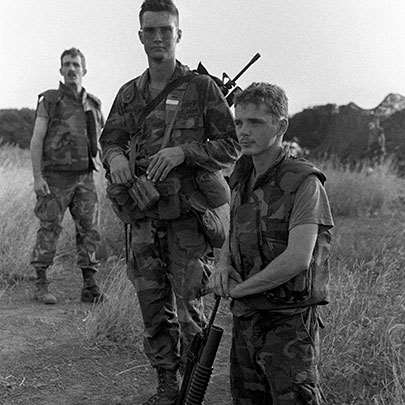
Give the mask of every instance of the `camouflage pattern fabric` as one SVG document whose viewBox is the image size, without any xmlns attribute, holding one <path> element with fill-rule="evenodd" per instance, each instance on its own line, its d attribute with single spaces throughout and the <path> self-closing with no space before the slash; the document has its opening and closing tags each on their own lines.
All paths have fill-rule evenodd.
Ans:
<svg viewBox="0 0 405 405">
<path fill-rule="evenodd" d="M 37 111 L 37 115 L 49 119 L 47 133 L 44 140 L 43 153 L 43 169 L 45 172 L 50 171 L 87 171 L 96 168 L 90 155 L 89 146 L 89 142 L 97 142 L 96 138 L 90 141 L 87 126 L 86 111 L 92 111 L 95 118 L 95 138 L 100 133 L 103 122 L 103 118 L 101 112 L 101 103 L 97 98 L 89 94 L 83 89 L 80 100 L 76 98 L 71 89 L 61 82 L 58 90 L 49 90 L 43 93 L 39 97 L 39 103 Z"/>
<path fill-rule="evenodd" d="M 255 183 L 249 184 L 249 178 L 253 168 L 253 163 L 250 157 L 244 156 L 238 161 L 231 179 L 232 192 L 231 211 L 230 249 L 232 262 L 244 281 L 259 272 L 283 252 L 287 248 L 289 233 L 290 218 L 296 191 L 303 181 L 310 176 L 317 176 L 322 183 L 325 179 L 324 175 L 310 163 L 304 160 L 291 159 L 282 151 L 273 166 Z M 277 287 L 262 294 L 251 295 L 234 301 L 232 311 L 234 315 L 242 315 L 256 310 L 293 308 L 328 303 L 329 259 L 331 236 L 329 230 L 325 227 L 319 232 L 309 268 Z M 311 218 L 315 224 L 317 219 Z"/>
<path fill-rule="evenodd" d="M 129 277 L 136 287 L 145 325 L 145 350 L 153 366 L 167 368 L 178 368 L 180 361 L 180 345 L 185 350 L 193 336 L 200 331 L 205 322 L 202 303 L 200 296 L 209 274 L 212 251 L 195 217 L 186 217 L 184 213 L 178 218 L 165 221 L 148 218 L 132 222 L 132 241 L 133 257 L 128 266 Z M 186 182 L 191 183 L 193 173 L 201 169 L 213 172 L 230 166 L 237 159 L 239 150 L 232 115 L 221 92 L 212 79 L 200 74 L 188 84 L 181 101 L 168 147 L 181 145 L 186 160 L 169 174 L 181 179 L 181 193 L 185 192 Z M 136 142 L 132 142 L 136 165 L 130 168 L 139 176 L 145 168 L 140 162 L 145 161 L 160 149 L 166 125 L 166 99 L 162 101 L 146 118 L 142 127 L 137 126 L 140 113 L 153 96 L 149 90 L 149 72 L 147 69 L 141 76 L 127 83 L 119 89 L 100 139 L 104 164 L 107 169 L 111 157 L 118 153 L 128 155 L 131 137 L 137 134 Z M 190 73 L 187 67 L 178 62 L 171 81 Z"/>
<path fill-rule="evenodd" d="M 233 336 L 231 354 L 231 388 L 234 405 L 317 405 L 323 403 L 323 396 L 318 383 L 318 374 L 317 365 L 319 353 L 319 343 L 318 320 L 315 306 L 298 313 L 289 315 L 265 311 L 257 312 L 253 315 L 248 317 L 233 317 Z"/>
<path fill-rule="evenodd" d="M 132 225 L 132 254 L 128 268 L 128 276 L 136 288 L 145 326 L 144 341 L 145 351 L 151 362 L 152 366 L 168 369 L 177 369 L 180 364 L 180 349 L 179 342 L 184 355 L 194 335 L 199 332 L 206 322 L 203 310 L 202 294 L 211 272 L 212 261 L 207 253 L 212 250 L 200 232 L 197 219 L 193 216 L 184 216 L 178 219 L 170 221 L 153 220 L 148 218 L 137 222 Z M 182 337 L 180 343 L 180 331 Z"/>
<path fill-rule="evenodd" d="M 204 75 L 199 75 L 189 83 L 184 95 L 175 120 L 173 133 L 167 147 L 181 145 L 185 155 L 185 161 L 178 169 L 190 170 L 192 168 L 206 169 L 211 172 L 229 167 L 238 157 L 239 147 L 237 141 L 232 115 L 221 92 L 212 79 Z M 122 86 L 117 95 L 100 138 L 104 162 L 108 167 L 108 162 L 113 153 L 122 153 L 127 152 L 131 136 L 139 130 L 143 131 L 137 143 L 138 159 L 147 158 L 159 150 L 166 125 L 165 118 L 165 99 L 147 117 L 142 128 L 138 128 L 137 121 L 142 109 L 152 99 L 148 88 L 149 74 L 147 69 L 139 78 L 134 79 Z M 190 69 L 178 62 L 171 81 L 188 74 Z"/>
<path fill-rule="evenodd" d="M 78 267 L 97 270 L 96 250 L 100 237 L 97 227 L 98 207 L 96 190 L 92 173 L 84 174 L 48 173 L 45 177 L 51 192 L 48 196 L 38 196 L 34 212 L 40 221 L 40 227 L 37 233 L 37 239 L 32 253 L 31 264 L 36 268 L 46 268 L 52 264 L 55 254 L 57 241 L 62 229 L 61 224 L 66 210 L 68 207 L 75 223 L 78 260 Z"/>
</svg>

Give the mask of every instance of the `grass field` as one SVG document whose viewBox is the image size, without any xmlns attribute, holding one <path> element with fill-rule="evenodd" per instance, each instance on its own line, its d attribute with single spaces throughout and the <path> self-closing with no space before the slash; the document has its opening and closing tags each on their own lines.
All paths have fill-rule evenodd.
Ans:
<svg viewBox="0 0 405 405">
<path fill-rule="evenodd" d="M 405 265 L 405 227 L 404 180 L 395 176 L 387 165 L 376 169 L 372 172 L 365 170 L 351 170 L 326 161 L 319 163 L 328 175 L 327 188 L 336 222 L 332 258 L 332 303 L 321 310 L 325 326 L 322 336 L 322 381 L 328 404 L 400 405 L 405 403 L 405 278 L 403 272 Z M 4 289 L 9 284 L 32 275 L 29 265 L 29 257 L 35 234 L 37 223 L 32 212 L 35 199 L 32 190 L 32 178 L 28 153 L 13 147 L 3 147 L 0 152 L 0 281 Z M 117 345 L 140 345 L 141 321 L 134 290 L 126 278 L 122 249 L 122 228 L 116 220 L 103 191 L 103 180 L 100 175 L 97 180 L 100 191 L 100 225 L 103 237 L 103 254 L 104 260 L 101 273 L 105 275 L 104 287 L 110 297 L 109 301 L 93 311 L 87 319 L 86 325 L 89 337 L 94 342 L 107 340 Z M 65 228 L 58 246 L 59 254 L 74 252 L 74 240 L 72 222 L 67 214 L 65 221 Z M 220 315 L 229 324 L 229 313 L 222 311 Z"/>
</svg>

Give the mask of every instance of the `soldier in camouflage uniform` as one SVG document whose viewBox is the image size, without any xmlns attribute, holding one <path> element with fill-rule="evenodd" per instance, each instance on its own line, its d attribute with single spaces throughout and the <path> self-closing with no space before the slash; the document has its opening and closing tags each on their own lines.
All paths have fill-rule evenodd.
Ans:
<svg viewBox="0 0 405 405">
<path fill-rule="evenodd" d="M 96 249 L 100 239 L 97 224 L 98 215 L 96 190 L 92 172 L 95 168 L 95 158 L 97 154 L 97 138 L 103 123 L 100 100 L 89 93 L 82 87 L 82 78 L 86 73 L 85 58 L 79 49 L 72 48 L 62 53 L 60 72 L 64 80 L 57 90 L 49 90 L 39 95 L 35 124 L 31 144 L 31 152 L 34 180 L 34 188 L 37 198 L 35 213 L 41 222 L 31 259 L 31 263 L 37 275 L 35 298 L 46 304 L 56 304 L 56 298 L 48 289 L 46 270 L 52 264 L 55 254 L 57 241 L 62 229 L 61 225 L 65 211 L 69 209 L 75 223 L 78 258 L 78 265 L 82 271 L 84 283 L 81 293 L 81 301 L 86 302 L 96 302 L 103 298 L 94 278 L 98 265 L 96 257 Z"/>
<path fill-rule="evenodd" d="M 373 117 L 368 126 L 368 141 L 367 145 L 366 156 L 370 163 L 371 167 L 374 167 L 382 164 L 386 153 L 385 142 L 385 136 L 383 127 L 380 125 L 380 121 L 378 117 Z"/>
<path fill-rule="evenodd" d="M 193 336 L 205 325 L 202 298 L 211 269 L 212 244 L 201 230 L 200 215 L 189 206 L 197 196 L 201 207 L 217 209 L 229 205 L 229 189 L 220 171 L 236 161 L 238 149 L 232 116 L 220 90 L 210 77 L 193 73 L 175 59 L 175 50 L 182 34 L 178 24 L 178 11 L 171 0 L 146 0 L 141 6 L 139 37 L 148 58 L 149 68 L 139 77 L 123 85 L 117 95 L 100 139 L 104 162 L 111 182 L 108 191 L 121 218 L 132 225 L 132 252 L 128 266 L 129 277 L 136 288 L 145 326 L 144 341 L 145 351 L 157 372 L 159 381 L 157 392 L 146 404 L 175 404 L 179 386 L 177 372 L 180 366 L 180 345 L 184 353 Z M 161 198 L 151 209 L 141 210 L 139 204 L 129 200 L 126 185 L 139 184 L 140 178 L 157 188 Z M 169 86 L 174 87 L 142 121 L 143 108 Z"/>
<path fill-rule="evenodd" d="M 277 86 L 265 83 L 254 83 L 235 98 L 235 118 L 236 130 L 243 156 L 238 161 L 230 179 L 231 193 L 231 222 L 229 238 L 221 252 L 219 263 L 211 277 L 209 285 L 218 295 L 232 298 L 233 332 L 231 355 L 231 389 L 234 405 L 319 405 L 323 399 L 319 386 L 317 365 L 319 350 L 319 338 L 318 331 L 320 319 L 317 312 L 317 305 L 328 303 L 328 283 L 329 277 L 328 260 L 333 222 L 324 186 L 325 175 L 305 159 L 292 158 L 283 150 L 282 140 L 288 125 L 287 99 L 283 90 Z"/>
</svg>

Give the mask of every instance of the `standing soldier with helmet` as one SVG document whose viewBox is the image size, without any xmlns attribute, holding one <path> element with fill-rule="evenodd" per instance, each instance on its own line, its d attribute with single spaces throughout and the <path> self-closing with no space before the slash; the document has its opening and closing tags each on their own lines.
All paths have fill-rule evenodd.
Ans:
<svg viewBox="0 0 405 405">
<path fill-rule="evenodd" d="M 318 405 L 322 401 L 317 368 L 319 349 L 319 339 L 318 330 L 321 323 L 316 306 L 328 303 L 329 266 L 328 260 L 333 222 L 326 193 L 323 185 L 325 178 L 323 173 L 306 160 L 292 158 L 283 150 L 282 141 L 288 126 L 288 102 L 284 91 L 277 86 L 266 83 L 254 83 L 235 97 L 235 125 L 243 156 L 238 161 L 229 182 L 232 189 L 229 242 L 225 243 L 217 266 L 210 279 L 209 285 L 217 295 L 232 298 L 233 328 L 231 356 L 231 389 L 234 405 Z"/>
<path fill-rule="evenodd" d="M 35 299 L 46 304 L 56 304 L 56 298 L 48 289 L 47 268 L 52 264 L 56 250 L 56 244 L 62 229 L 61 224 L 66 210 L 68 207 L 75 223 L 78 260 L 77 264 L 82 269 L 83 283 L 81 298 L 82 302 L 97 302 L 103 298 L 94 278 L 99 263 L 96 258 L 96 251 L 100 238 L 97 227 L 98 213 L 96 189 L 92 173 L 96 168 L 95 160 L 98 149 L 97 139 L 103 124 L 100 100 L 87 92 L 82 86 L 82 78 L 87 73 L 85 58 L 79 49 L 71 48 L 62 52 L 60 74 L 64 77 L 58 89 L 45 91 L 39 95 L 36 117 L 31 144 L 31 153 L 34 181 L 34 188 L 37 198 L 35 213 L 40 221 L 40 226 L 31 259 L 31 264 L 35 269 L 37 278 L 36 282 Z"/>
<path fill-rule="evenodd" d="M 229 190 L 220 170 L 232 165 L 238 156 L 238 148 L 232 116 L 221 91 L 210 77 L 192 72 L 175 59 L 176 46 L 181 40 L 178 11 L 171 0 L 145 0 L 141 6 L 139 38 L 147 55 L 149 67 L 143 74 L 122 86 L 117 95 L 100 139 L 104 163 L 110 183 L 107 191 L 117 213 L 124 222 L 131 224 L 131 252 L 128 265 L 128 275 L 136 289 L 144 322 L 144 349 L 158 375 L 157 393 L 144 404 L 170 405 L 175 403 L 179 388 L 178 371 L 183 363 L 184 355 L 193 337 L 205 324 L 202 299 L 211 270 L 213 247 L 221 246 L 224 240 L 226 218 L 217 213 L 225 211 L 229 201 Z"/>
<path fill-rule="evenodd" d="M 373 167 L 380 165 L 384 162 L 384 158 L 386 153 L 384 128 L 380 124 L 380 120 L 378 116 L 373 116 L 371 120 L 368 124 L 368 139 L 366 155 L 369 160 L 372 168 Z"/>
</svg>

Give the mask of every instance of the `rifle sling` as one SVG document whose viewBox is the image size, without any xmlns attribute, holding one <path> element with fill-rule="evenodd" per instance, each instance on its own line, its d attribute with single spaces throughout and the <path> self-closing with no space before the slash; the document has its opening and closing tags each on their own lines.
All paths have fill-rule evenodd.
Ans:
<svg viewBox="0 0 405 405">
<path fill-rule="evenodd" d="M 136 158 L 138 137 L 143 127 L 145 121 L 147 117 L 160 103 L 164 99 L 175 89 L 181 85 L 190 81 L 197 75 L 193 71 L 192 73 L 182 76 L 171 82 L 152 100 L 143 108 L 138 119 L 137 124 L 138 129 L 135 134 L 132 135 L 130 143 L 129 159 L 131 163 L 131 171 L 134 178 L 136 177 L 135 172 L 135 162 Z M 176 116 L 176 114 L 174 114 L 173 118 L 166 129 L 162 140 L 161 149 L 166 147 L 170 137 Z"/>
</svg>

